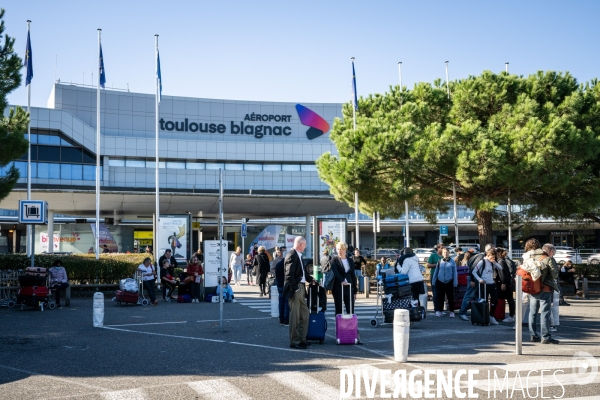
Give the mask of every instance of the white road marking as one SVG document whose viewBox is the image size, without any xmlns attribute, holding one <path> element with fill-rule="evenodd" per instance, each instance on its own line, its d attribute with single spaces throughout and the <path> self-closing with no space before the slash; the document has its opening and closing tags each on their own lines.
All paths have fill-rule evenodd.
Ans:
<svg viewBox="0 0 600 400">
<path fill-rule="evenodd" d="M 257 318 L 249 318 L 231 319 L 223 319 L 223 321 L 238 321 L 249 320 L 268 319 L 271 317 L 259 317 Z M 195 321 L 199 323 L 208 322 L 220 322 L 220 320 L 219 319 L 215 319 L 213 320 L 203 320 Z"/>
<path fill-rule="evenodd" d="M 127 390 L 108 392 L 100 393 L 102 397 L 108 400 L 146 400 L 147 398 L 143 390 L 141 389 L 133 389 Z"/>
<path fill-rule="evenodd" d="M 107 326 L 113 327 L 132 326 L 136 326 L 155 325 L 176 324 L 184 324 L 188 322 L 186 321 L 179 321 L 177 322 L 160 322 L 148 323 L 128 324 L 108 325 L 104 325 Z"/>
<path fill-rule="evenodd" d="M 308 399 L 315 400 L 331 400 L 340 398 L 340 390 L 325 384 L 318 380 L 313 378 L 307 374 L 299 372 L 282 372 L 280 373 L 275 373 L 267 374 L 268 377 L 276 381 L 280 384 L 289 388 Z"/>
<path fill-rule="evenodd" d="M 204 398 L 218 400 L 250 400 L 252 398 L 232 384 L 223 379 L 217 379 L 215 380 L 210 380 L 191 382 L 187 383 L 188 386 Z"/>
</svg>

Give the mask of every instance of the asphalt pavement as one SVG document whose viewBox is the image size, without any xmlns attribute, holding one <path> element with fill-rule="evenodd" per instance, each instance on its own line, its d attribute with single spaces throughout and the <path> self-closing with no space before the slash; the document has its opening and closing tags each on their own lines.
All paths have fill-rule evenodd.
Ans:
<svg viewBox="0 0 600 400">
<path fill-rule="evenodd" d="M 288 327 L 280 325 L 278 319 L 270 317 L 270 300 L 258 296 L 257 286 L 233 286 L 238 302 L 223 304 L 222 329 L 218 303 L 183 304 L 160 302 L 158 306 L 116 305 L 110 293 L 105 294 L 104 327 L 94 328 L 92 322 L 93 298 L 73 298 L 70 308 L 43 311 L 0 308 L 0 399 L 331 399 L 340 397 L 340 387 L 347 392 L 347 374 L 361 373 L 361 398 L 369 397 L 369 377 L 380 376 L 388 369 L 392 375 L 397 371 L 440 371 L 478 370 L 472 392 L 482 398 L 494 397 L 494 374 L 513 391 L 496 393 L 496 398 L 536 398 L 549 397 L 598 399 L 600 392 L 600 374 L 594 374 L 593 369 L 600 359 L 600 301 L 596 299 L 570 300 L 571 307 L 561 307 L 560 326 L 553 336 L 562 342 L 558 345 L 530 343 L 526 327 L 523 332 L 523 355 L 515 355 L 515 332 L 510 323 L 493 326 L 476 326 L 456 318 L 434 318 L 430 301 L 428 318 L 411 326 L 408 362 L 394 362 L 393 325 L 370 326 L 376 309 L 376 296 L 366 299 L 359 295 L 356 309 L 363 346 L 341 346 L 336 344 L 333 305 L 328 305 L 328 328 L 326 341 L 322 344 L 315 343 L 306 350 L 289 349 Z M 392 395 L 396 385 L 375 382 L 373 397 L 381 397 L 381 386 Z M 580 358 L 589 353 L 588 370 L 582 370 L 574 357 L 577 353 Z M 445 391 L 434 392 L 434 397 L 445 397 Z M 547 370 L 543 379 L 540 370 Z M 459 398 L 455 391 L 451 398 Z M 467 391 L 464 381 L 461 387 Z M 351 395 L 355 399 L 355 387 Z"/>
</svg>

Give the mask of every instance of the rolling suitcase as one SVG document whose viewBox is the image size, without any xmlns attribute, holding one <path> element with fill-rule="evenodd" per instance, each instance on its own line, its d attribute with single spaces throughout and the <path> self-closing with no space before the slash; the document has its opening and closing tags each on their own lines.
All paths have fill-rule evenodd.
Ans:
<svg viewBox="0 0 600 400">
<path fill-rule="evenodd" d="M 49 291 L 48 287 L 44 286 L 26 286 L 19 289 L 18 294 L 22 296 L 34 297 L 41 298 L 45 298 L 49 295 Z"/>
<path fill-rule="evenodd" d="M 384 318 L 384 323 L 393 323 L 394 319 L 394 310 L 385 310 L 384 308 L 383 312 Z"/>
<path fill-rule="evenodd" d="M 139 299 L 138 293 L 121 290 L 117 290 L 116 292 L 115 290 L 115 300 L 117 303 L 117 305 L 121 305 L 121 303 L 126 303 L 137 304 Z"/>
<path fill-rule="evenodd" d="M 424 308 L 420 306 L 421 307 L 412 307 L 408 309 L 409 313 L 409 318 L 411 322 L 416 322 L 425 319 L 426 315 L 425 310 Z"/>
<path fill-rule="evenodd" d="M 494 317 L 497 321 L 501 321 L 505 319 L 506 317 L 505 313 L 506 307 L 506 303 L 504 299 L 498 299 L 497 304 L 496 311 L 495 309 Z"/>
<path fill-rule="evenodd" d="M 337 344 L 356 344 L 359 342 L 358 333 L 358 321 L 357 317 L 353 312 L 353 304 L 351 290 L 351 285 L 342 285 L 342 300 L 343 298 L 344 286 L 348 286 L 350 293 L 350 301 L 351 307 L 350 314 L 345 314 L 345 307 L 342 308 L 342 314 L 336 315 L 336 338 Z"/>
<path fill-rule="evenodd" d="M 465 286 L 467 285 L 467 281 L 469 269 L 467 266 L 458 266 L 457 269 L 458 285 L 461 286 Z"/>
<path fill-rule="evenodd" d="M 383 278 L 386 284 L 396 282 L 402 282 L 407 285 L 408 285 L 409 279 L 408 275 L 404 274 L 396 274 L 391 276 L 387 276 Z"/>
<path fill-rule="evenodd" d="M 26 275 L 22 275 L 24 276 L 19 276 L 18 279 L 20 286 L 44 286 L 46 282 L 46 277 L 38 276 Z"/>
<path fill-rule="evenodd" d="M 327 323 L 324 312 L 318 312 L 319 306 L 319 298 L 318 294 L 312 295 L 311 293 L 314 289 L 314 285 L 310 285 L 309 290 L 309 310 L 311 310 L 309 314 L 309 318 L 308 329 L 306 337 L 307 340 L 312 340 L 319 341 L 320 344 L 322 344 L 325 338 L 325 334 L 327 329 Z M 312 312 L 312 300 L 314 296 L 317 300 L 316 303 L 316 311 Z"/>
<path fill-rule="evenodd" d="M 484 285 L 484 302 L 476 301 L 471 301 L 471 320 L 472 324 L 485 325 L 490 325 L 490 317 L 489 310 L 490 312 L 489 304 L 487 300 L 487 296 L 485 284 Z M 481 284 L 479 284 L 479 298 L 481 298 Z"/>
<path fill-rule="evenodd" d="M 388 295 L 390 294 L 396 297 L 400 298 L 412 295 L 412 290 L 410 285 L 405 285 L 407 286 L 386 287 L 384 290 L 385 294 Z"/>
</svg>

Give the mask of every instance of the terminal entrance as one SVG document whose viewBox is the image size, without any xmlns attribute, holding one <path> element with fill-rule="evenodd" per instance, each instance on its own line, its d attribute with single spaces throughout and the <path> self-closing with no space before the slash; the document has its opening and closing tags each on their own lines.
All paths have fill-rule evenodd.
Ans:
<svg viewBox="0 0 600 400">
<path fill-rule="evenodd" d="M 551 232 L 551 243 L 555 246 L 563 246 L 574 247 L 574 233 L 570 231 L 565 231 L 567 232 Z"/>
</svg>

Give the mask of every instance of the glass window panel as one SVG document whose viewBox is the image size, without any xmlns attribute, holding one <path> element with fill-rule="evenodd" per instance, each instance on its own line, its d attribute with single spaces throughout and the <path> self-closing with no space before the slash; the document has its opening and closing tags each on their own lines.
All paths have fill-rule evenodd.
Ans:
<svg viewBox="0 0 600 400">
<path fill-rule="evenodd" d="M 206 169 L 209 170 L 213 170 L 224 169 L 224 163 L 206 163 Z"/>
<path fill-rule="evenodd" d="M 48 163 L 38 163 L 38 172 L 37 177 L 41 179 L 48 179 L 48 173 L 50 164 Z"/>
<path fill-rule="evenodd" d="M 83 178 L 82 167 L 84 167 L 80 164 L 72 164 L 71 167 L 71 179 L 74 180 L 82 180 Z"/>
<path fill-rule="evenodd" d="M 49 165 L 48 174 L 48 178 L 51 179 L 60 179 L 60 164 L 47 164 Z"/>
<path fill-rule="evenodd" d="M 28 158 L 28 152 L 26 151 L 22 156 L 17 159 L 24 160 L 26 161 Z"/>
<path fill-rule="evenodd" d="M 95 181 L 95 166 L 87 165 L 83 165 L 83 180 L 94 181 Z"/>
<path fill-rule="evenodd" d="M 60 147 L 42 146 L 38 146 L 38 155 L 37 159 L 41 161 L 53 161 L 60 162 Z"/>
<path fill-rule="evenodd" d="M 146 168 L 156 169 L 156 163 L 153 161 L 146 161 Z M 165 169 L 166 165 L 165 162 L 159 162 L 159 169 Z"/>
<path fill-rule="evenodd" d="M 187 162 L 186 165 L 186 169 L 198 169 L 202 170 L 205 169 L 205 163 Z"/>
<path fill-rule="evenodd" d="M 166 165 L 167 168 L 172 169 L 185 169 L 185 162 L 167 162 Z M 160 169 L 160 165 L 159 163 L 159 167 Z"/>
<path fill-rule="evenodd" d="M 109 166 L 114 167 L 125 167 L 125 160 L 117 159 L 109 159 Z"/>
<path fill-rule="evenodd" d="M 244 164 L 244 170 L 253 171 L 262 171 L 263 169 L 263 168 L 262 164 Z"/>
<path fill-rule="evenodd" d="M 60 178 L 66 180 L 71 180 L 71 164 L 61 164 L 60 167 Z"/>
<path fill-rule="evenodd" d="M 225 164 L 225 170 L 243 170 L 244 168 L 243 164 L 242 164 L 229 163 Z"/>
<path fill-rule="evenodd" d="M 96 155 L 84 149 L 83 150 L 83 163 L 86 164 L 96 164 Z"/>
<path fill-rule="evenodd" d="M 312 164 L 308 165 L 301 165 L 301 171 L 307 171 L 316 172 L 317 170 L 316 165 Z"/>
<path fill-rule="evenodd" d="M 27 178 L 27 162 L 15 162 L 15 167 L 19 170 L 21 179 L 22 178 Z"/>
<path fill-rule="evenodd" d="M 60 139 L 58 136 L 42 135 L 38 135 L 38 144 L 46 145 L 59 146 L 60 144 Z"/>
<path fill-rule="evenodd" d="M 69 147 L 73 146 L 72 144 L 65 140 L 66 139 L 61 138 L 60 141 L 61 146 Z"/>
<path fill-rule="evenodd" d="M 281 165 L 279 164 L 264 164 L 263 167 L 263 171 L 281 171 Z"/>
<path fill-rule="evenodd" d="M 130 167 L 141 168 L 145 168 L 146 166 L 146 162 L 143 160 L 126 160 L 125 165 L 125 166 Z"/>
<path fill-rule="evenodd" d="M 61 147 L 61 162 L 66 163 L 74 163 L 81 164 L 82 162 L 82 151 L 80 148 L 66 147 Z"/>
<path fill-rule="evenodd" d="M 282 167 L 282 171 L 300 171 L 300 165 L 294 164 L 283 164 Z"/>
</svg>

